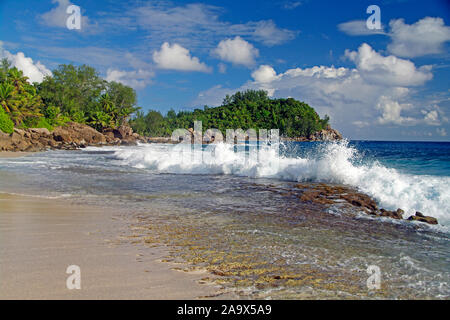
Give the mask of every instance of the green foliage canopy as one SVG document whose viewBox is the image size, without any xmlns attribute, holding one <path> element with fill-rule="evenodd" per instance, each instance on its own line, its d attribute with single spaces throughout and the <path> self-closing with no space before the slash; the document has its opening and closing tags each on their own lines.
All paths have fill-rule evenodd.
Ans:
<svg viewBox="0 0 450 320">
<path fill-rule="evenodd" d="M 12 121 L 3 109 L 4 108 L 0 108 L 0 131 L 4 132 L 9 134 L 13 132 L 14 128 L 14 124 Z"/>
<path fill-rule="evenodd" d="M 131 114 L 137 111 L 136 102 L 137 100 L 135 91 L 131 88 L 119 83 L 113 82 L 108 82 L 102 79 L 94 68 L 84 65 L 80 66 L 68 65 L 60 65 L 57 69 L 53 71 L 53 75 L 46 77 L 42 83 L 38 85 L 38 92 L 41 96 L 44 102 L 44 108 L 43 112 L 53 120 L 57 119 L 60 115 L 75 122 L 86 123 L 100 130 L 106 127 L 116 127 L 126 122 Z M 59 110 L 59 116 L 55 114 L 55 110 Z"/>
<path fill-rule="evenodd" d="M 51 76 L 47 76 L 41 84 L 31 84 L 23 72 L 12 66 L 6 58 L 0 62 L 0 107 L 5 115 L 2 119 L 4 124 L 6 117 L 12 121 L 14 125 L 21 128 L 36 127 L 48 128 L 50 130 L 69 121 L 73 121 L 88 124 L 100 130 L 106 127 L 114 128 L 127 122 L 131 114 L 139 110 L 136 106 L 137 99 L 135 91 L 131 88 L 122 84 L 114 82 L 108 82 L 102 79 L 94 68 L 87 66 L 61 65 L 53 71 Z"/>
<path fill-rule="evenodd" d="M 195 121 L 202 121 L 204 130 L 211 128 L 219 129 L 224 135 L 227 129 L 241 129 L 245 130 L 252 129 L 279 129 L 281 135 L 288 137 L 306 137 L 327 127 L 329 120 L 328 115 L 321 119 L 314 109 L 307 104 L 291 98 L 285 99 L 271 99 L 265 91 L 248 90 L 244 92 L 238 92 L 231 96 L 226 96 L 221 107 L 211 108 L 205 106 L 203 110 L 199 109 L 192 111 L 181 111 L 177 113 L 171 109 L 164 118 L 159 112 L 152 110 L 145 114 L 141 112 L 137 113 L 131 122 L 133 129 L 138 133 L 149 136 L 169 136 L 176 128 L 193 128 Z"/>
</svg>

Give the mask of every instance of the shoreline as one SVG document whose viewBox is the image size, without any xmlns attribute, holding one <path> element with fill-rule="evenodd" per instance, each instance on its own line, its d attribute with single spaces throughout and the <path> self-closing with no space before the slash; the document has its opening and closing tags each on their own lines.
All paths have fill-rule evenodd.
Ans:
<svg viewBox="0 0 450 320">
<path fill-rule="evenodd" d="M 15 158 L 24 157 L 33 154 L 33 152 L 12 151 L 0 151 L 0 159 L 4 159 Z"/>
<path fill-rule="evenodd" d="M 159 261 L 167 254 L 166 249 L 137 245 L 129 240 L 133 237 L 129 225 L 131 221 L 125 212 L 112 211 L 96 207 L 73 204 L 66 200 L 19 196 L 2 193 L 0 197 L 0 238 L 2 244 L 0 248 L 0 299 L 64 299 L 153 299 L 194 299 L 207 296 L 215 297 L 218 287 L 198 283 L 204 274 L 182 273 Z M 66 281 L 69 276 L 65 271 L 69 265 L 78 265 L 81 270 L 81 290 L 67 290 Z"/>
<path fill-rule="evenodd" d="M 247 215 L 241 215 L 240 211 L 212 214 L 208 219 L 216 219 L 217 224 L 206 223 L 184 204 L 177 208 L 151 197 L 136 198 L 145 200 L 144 205 L 129 206 L 127 194 L 117 206 L 99 199 L 88 206 L 80 197 L 69 197 L 61 199 L 35 199 L 40 192 L 31 191 L 29 196 L 15 196 L 7 194 L 0 198 L 0 242 L 0 275 L 5 274 L 10 288 L 3 289 L 0 281 L 0 299 L 11 299 L 24 293 L 16 291 L 18 287 L 34 293 L 27 295 L 26 299 L 38 299 L 36 286 L 47 292 L 44 299 L 181 299 L 238 297 L 262 299 L 266 297 L 291 298 L 319 298 L 336 299 L 338 292 L 345 292 L 355 298 L 368 297 L 363 287 L 365 280 L 340 268 L 336 270 L 340 276 L 340 283 L 352 284 L 333 287 L 333 276 L 320 270 L 321 266 L 328 265 L 329 255 L 318 255 L 317 260 L 308 258 L 316 256 L 316 247 L 335 252 L 337 248 L 328 239 L 339 239 L 337 243 L 349 241 L 345 247 L 350 260 L 355 253 L 371 262 L 366 252 L 374 249 L 383 253 L 384 269 L 390 268 L 389 257 L 396 253 L 377 243 L 377 238 L 382 237 L 385 243 L 393 243 L 400 237 L 420 246 L 420 252 L 416 253 L 416 245 L 409 246 L 407 256 L 421 255 L 425 245 L 414 233 L 420 226 L 405 221 L 402 210 L 389 211 L 378 208 L 372 199 L 346 186 L 320 183 L 305 183 L 259 184 L 247 181 L 240 190 L 256 191 L 254 195 L 263 194 L 280 202 L 270 202 L 278 210 L 270 214 L 270 223 L 250 208 Z M 65 289 L 65 268 L 74 264 L 80 266 L 83 274 L 81 292 Z M 278 249 L 271 253 L 279 263 L 267 268 L 267 262 L 257 250 L 265 241 Z M 283 263 L 285 257 L 279 257 L 280 248 L 304 262 L 298 266 Z M 226 243 L 227 231 L 232 231 L 239 241 Z M 290 246 L 280 242 L 276 234 L 287 234 Z M 89 273 L 89 292 L 84 292 L 86 265 Z M 228 249 L 237 243 L 252 243 L 249 247 Z M 289 248 L 299 241 L 307 247 L 299 247 L 289 253 Z M 392 297 L 406 297 L 394 288 Z M 12 211 L 1 214 L 6 202 Z M 314 289 L 312 293 L 302 291 L 306 285 Z M 240 221 L 239 226 L 233 223 L 233 215 Z M 16 232 L 24 229 L 32 231 L 31 236 L 24 232 Z M 52 279 L 51 284 L 44 283 L 42 279 Z M 396 223 L 385 224 L 384 218 Z M 355 238 L 360 241 L 356 249 L 354 242 Z M 270 293 L 275 286 L 280 292 Z M 349 233 L 354 234 L 349 240 L 345 235 Z M 19 189 L 25 186 L 24 182 L 19 182 Z M 339 206 L 339 212 L 333 210 L 333 206 Z M 339 254 L 331 259 L 341 259 Z M 295 289 L 303 292 L 298 296 Z M 367 243 L 366 235 L 372 239 Z M 50 266 L 44 259 L 52 261 Z M 153 287 L 156 282 L 159 289 Z"/>
</svg>

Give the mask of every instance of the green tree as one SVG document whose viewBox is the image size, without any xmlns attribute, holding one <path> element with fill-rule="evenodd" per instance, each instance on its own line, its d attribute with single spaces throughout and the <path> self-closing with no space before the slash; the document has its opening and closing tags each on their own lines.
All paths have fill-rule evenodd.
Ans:
<svg viewBox="0 0 450 320">
<path fill-rule="evenodd" d="M 2 131 L 9 134 L 13 132 L 14 128 L 14 124 L 4 110 L 5 109 L 0 108 L 0 131 Z"/>
<path fill-rule="evenodd" d="M 287 99 L 271 99 L 265 91 L 248 90 L 244 92 L 237 92 L 231 96 L 227 95 L 220 107 L 212 108 L 205 106 L 203 110 L 199 109 L 192 111 L 181 111 L 177 113 L 171 109 L 164 118 L 155 111 L 151 111 L 146 115 L 139 113 L 133 119 L 131 123 L 134 129 L 141 134 L 150 135 L 170 135 L 173 130 L 180 128 L 193 128 L 195 121 L 199 120 L 203 122 L 203 129 L 214 128 L 219 129 L 223 134 L 228 129 L 236 129 L 240 128 L 244 130 L 251 129 L 279 129 L 281 134 L 288 137 L 306 137 L 328 126 L 329 116 L 321 119 L 314 109 L 305 103 L 291 98 Z"/>
</svg>

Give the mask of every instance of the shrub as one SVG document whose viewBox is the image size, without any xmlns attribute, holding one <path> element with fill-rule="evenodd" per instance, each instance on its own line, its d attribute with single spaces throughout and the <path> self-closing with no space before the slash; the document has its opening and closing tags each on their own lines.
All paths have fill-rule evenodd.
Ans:
<svg viewBox="0 0 450 320">
<path fill-rule="evenodd" d="M 38 117 L 34 117 L 32 118 L 28 118 L 24 120 L 23 125 L 24 128 L 46 128 L 50 131 L 52 131 L 54 129 L 52 125 L 50 125 L 47 119 L 43 117 L 37 118 Z"/>
<path fill-rule="evenodd" d="M 54 131 L 52 130 L 54 129 L 52 125 L 50 125 L 46 118 L 39 118 L 39 120 L 36 126 L 34 127 L 37 128 L 46 128 L 50 131 Z"/>
<path fill-rule="evenodd" d="M 6 113 L 2 107 L 0 107 L 0 131 L 2 131 L 9 134 L 13 132 L 14 128 L 14 124 L 10 118 Z"/>
</svg>

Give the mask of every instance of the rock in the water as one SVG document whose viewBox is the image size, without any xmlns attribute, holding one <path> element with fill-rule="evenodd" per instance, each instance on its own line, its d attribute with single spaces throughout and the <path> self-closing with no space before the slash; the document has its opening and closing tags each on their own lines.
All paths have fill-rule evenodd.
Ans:
<svg viewBox="0 0 450 320">
<path fill-rule="evenodd" d="M 345 200 L 349 203 L 355 206 L 365 208 L 371 210 L 369 211 L 374 211 L 378 210 L 378 207 L 375 201 L 368 196 L 363 194 L 354 192 L 355 193 L 351 193 L 340 195 L 341 199 Z"/>
<path fill-rule="evenodd" d="M 403 219 L 403 215 L 404 211 L 400 209 L 397 209 L 397 211 L 390 211 L 383 209 L 381 209 L 380 212 L 382 217 L 389 217 L 391 218 L 400 220 Z"/>
<path fill-rule="evenodd" d="M 434 225 L 436 225 L 438 224 L 438 220 L 436 218 L 427 216 L 419 212 L 416 212 L 416 215 L 414 216 L 409 217 L 408 220 L 413 221 L 417 221 L 426 223 Z"/>
<path fill-rule="evenodd" d="M 422 217 L 422 218 L 426 216 L 424 214 L 420 212 L 416 212 L 416 214 L 414 214 L 418 217 Z"/>
</svg>

